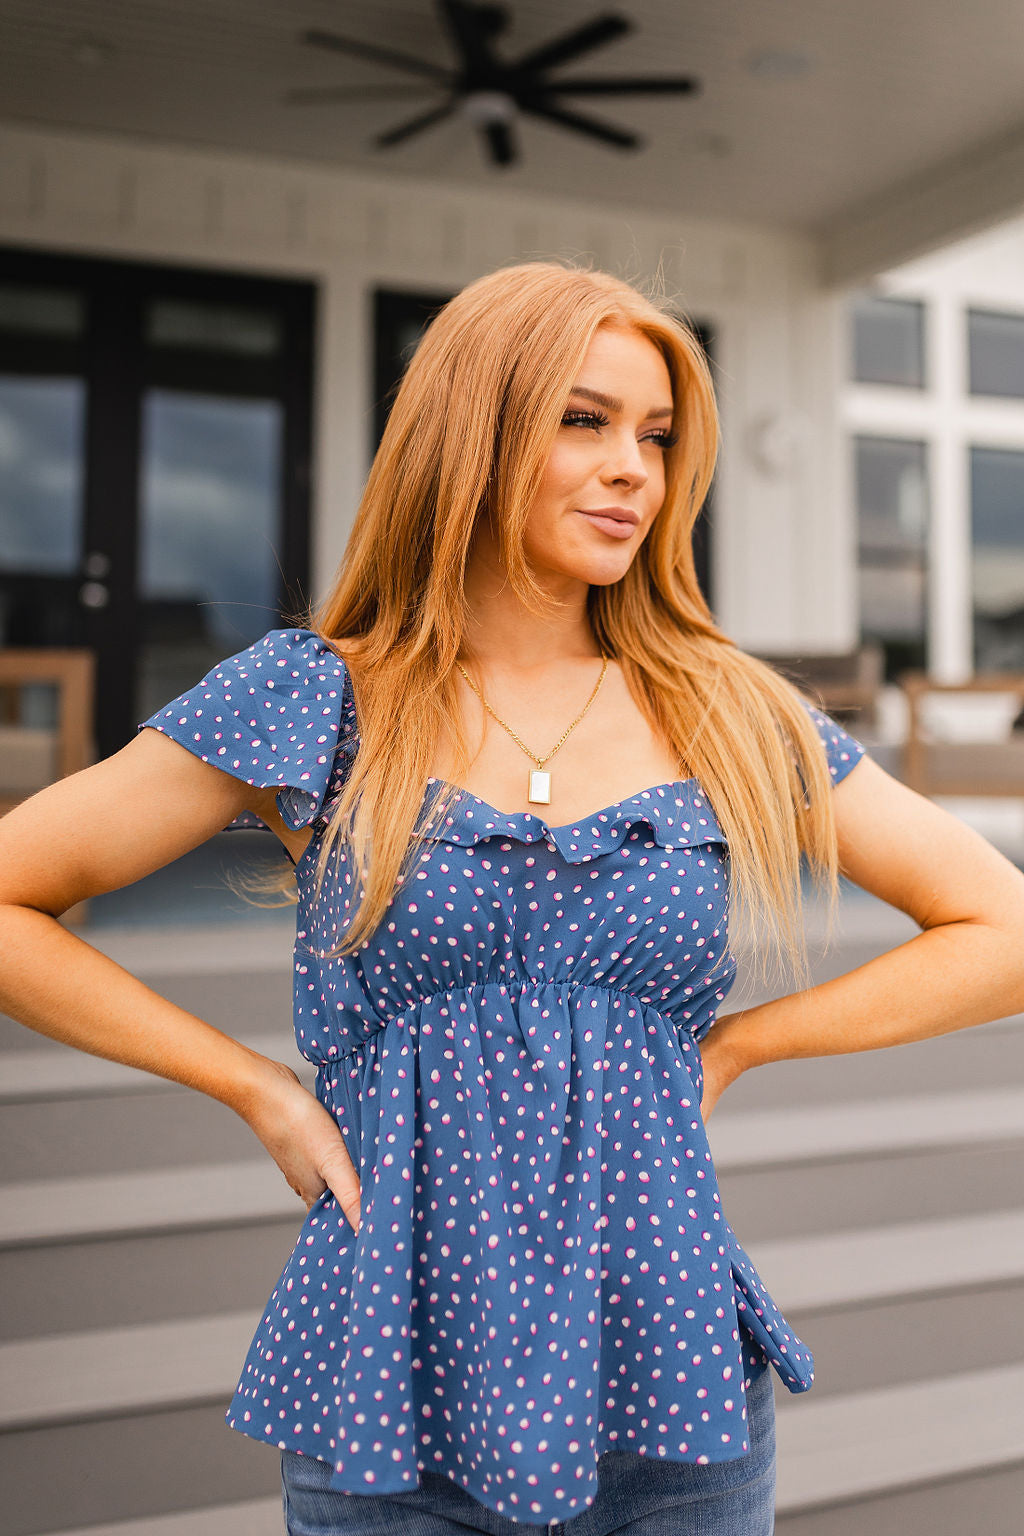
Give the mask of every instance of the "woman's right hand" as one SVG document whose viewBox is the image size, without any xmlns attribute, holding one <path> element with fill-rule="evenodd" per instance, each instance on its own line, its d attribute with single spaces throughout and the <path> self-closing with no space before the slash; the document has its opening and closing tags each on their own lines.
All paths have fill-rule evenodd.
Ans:
<svg viewBox="0 0 1024 1536">
<path fill-rule="evenodd" d="M 721 1095 L 741 1074 L 744 1069 L 744 1064 L 737 1053 L 732 1049 L 727 1026 L 729 1022 L 740 1017 L 742 1011 L 717 1019 L 700 1043 L 701 1059 L 703 1071 L 703 1090 L 700 1108 L 703 1120 L 706 1125 Z"/>
<path fill-rule="evenodd" d="M 58 921 L 75 904 L 135 883 L 215 836 L 243 811 L 267 809 L 265 792 L 205 761 L 156 729 L 147 728 L 110 757 L 59 780 L 20 802 L 0 820 L 0 1012 L 47 1036 L 97 1056 L 143 1070 L 203 1092 L 228 1106 L 251 1126 L 309 1210 L 329 1187 L 355 1230 L 360 1222 L 360 1183 L 336 1121 L 287 1066 L 257 1052 L 166 999 Z"/>
<path fill-rule="evenodd" d="M 336 1121 L 318 1099 L 303 1086 L 296 1073 L 284 1063 L 264 1058 L 268 1070 L 262 1090 L 252 1097 L 242 1116 L 279 1166 L 289 1186 L 302 1198 L 308 1211 L 329 1187 L 355 1231 L 359 1230 L 361 1184 Z"/>
</svg>

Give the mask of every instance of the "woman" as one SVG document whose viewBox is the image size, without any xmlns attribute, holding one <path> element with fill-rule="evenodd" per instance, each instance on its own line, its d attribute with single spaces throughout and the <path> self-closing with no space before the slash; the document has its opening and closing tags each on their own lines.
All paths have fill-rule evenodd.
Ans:
<svg viewBox="0 0 1024 1536">
<path fill-rule="evenodd" d="M 0 828 L 4 1010 L 47 1035 L 201 1089 L 244 1117 L 308 1208 L 305 1223 L 254 1337 L 226 1420 L 280 1450 L 287 1529 L 295 1536 L 405 1528 L 410 1533 L 554 1527 L 597 1536 L 619 1530 L 761 1536 L 774 1528 L 774 1417 L 770 1365 L 794 1393 L 812 1384 L 813 1357 L 781 1316 L 723 1214 L 704 1124 L 728 1084 L 763 1061 L 893 1046 L 1024 1009 L 1024 875 L 963 824 L 884 773 L 857 742 L 770 667 L 741 651 L 715 626 L 695 578 L 690 536 L 716 464 L 717 426 L 708 366 L 692 333 L 625 284 L 601 274 L 535 262 L 472 283 L 430 325 L 398 393 L 335 586 L 305 625 L 271 631 L 152 717 L 120 753 L 28 799 Z M 273 829 L 296 865 L 295 1031 L 300 1050 L 318 1069 L 313 1097 L 286 1065 L 262 1057 L 158 996 L 54 920 L 75 902 L 141 878 L 227 826 L 255 823 Z M 745 918 L 765 975 L 769 938 L 807 982 L 800 940 L 802 856 L 834 911 L 838 871 L 915 918 L 923 933 L 845 976 L 715 1020 L 736 971 L 726 919 Z"/>
</svg>

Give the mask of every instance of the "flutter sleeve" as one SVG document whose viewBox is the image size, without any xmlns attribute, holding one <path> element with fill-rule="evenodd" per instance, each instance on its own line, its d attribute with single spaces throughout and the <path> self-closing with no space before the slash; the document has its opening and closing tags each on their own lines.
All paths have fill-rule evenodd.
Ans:
<svg viewBox="0 0 1024 1536">
<path fill-rule="evenodd" d="M 221 662 L 191 688 L 136 727 L 151 727 L 170 737 L 199 758 L 258 788 L 278 787 L 277 805 L 285 825 L 295 830 L 311 825 L 321 815 L 335 772 L 355 751 L 355 730 L 345 662 L 315 633 L 304 629 L 272 630 L 256 643 Z M 254 812 L 244 811 L 225 830 L 266 826 Z"/>
<path fill-rule="evenodd" d="M 865 754 L 866 749 L 863 743 L 849 733 L 832 717 L 801 697 L 801 702 L 807 710 L 817 729 L 826 753 L 833 784 L 838 784 L 857 764 Z"/>
</svg>

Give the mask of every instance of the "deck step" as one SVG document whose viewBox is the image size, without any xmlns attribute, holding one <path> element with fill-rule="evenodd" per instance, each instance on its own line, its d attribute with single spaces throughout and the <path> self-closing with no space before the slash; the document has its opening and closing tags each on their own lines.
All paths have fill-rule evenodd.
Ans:
<svg viewBox="0 0 1024 1536">
<path fill-rule="evenodd" d="M 125 1235 L 200 1228 L 302 1216 L 302 1203 L 269 1155 L 260 1159 L 199 1166 L 77 1178 L 33 1180 L 0 1188 L 0 1249 Z"/>
<path fill-rule="evenodd" d="M 281 1536 L 284 1529 L 281 1498 L 263 1498 L 169 1514 L 52 1532 L 48 1536 Z"/>
<path fill-rule="evenodd" d="M 816 1406 L 800 1397 L 777 1404 L 776 1427 L 778 1457 L 776 1507 L 779 1517 L 840 1505 L 991 1470 L 1024 1464 L 1024 1363 L 834 1397 Z M 273 1498 L 50 1533 L 54 1536 L 272 1536 L 278 1536 L 282 1526 L 281 1502 Z"/>
<path fill-rule="evenodd" d="M 91 1237 L 291 1216 L 296 1203 L 269 1157 L 183 1167 L 23 1180 L 0 1187 L 0 1248 L 85 1239 Z M 794 1110 L 758 1110 L 712 1117 L 708 1130 L 717 1169 L 723 1175 L 860 1157 L 1020 1143 L 1024 1138 L 1024 1089 L 1007 1088 L 878 1101 L 860 1101 Z M 147 1074 L 118 1066 L 117 1071 L 131 1074 L 140 1089 L 150 1089 L 155 1080 Z M 93 1057 L 80 1058 L 103 1069 L 117 1066 Z M 22 1084 L 38 1080 L 34 1071 L 25 1073 Z M 74 1056 L 61 1063 L 61 1071 L 74 1065 Z"/>
<path fill-rule="evenodd" d="M 744 1244 L 783 1309 L 815 1309 L 894 1297 L 917 1287 L 951 1289 L 1024 1278 L 1024 1210 L 1001 1211 L 908 1222 Z M 302 1217 L 301 1203 L 269 1156 L 259 1159 L 98 1177 L 37 1180 L 0 1187 L 0 1249 Z"/>
<path fill-rule="evenodd" d="M 749 1245 L 749 1254 L 783 1313 L 862 1305 L 913 1294 L 918 1295 L 1000 1284 L 1024 1278 L 1024 1209 L 953 1218 L 904 1223 Z"/>
<path fill-rule="evenodd" d="M 985 1370 L 830 1397 L 820 1403 L 781 1403 L 777 1413 L 777 1510 L 779 1515 L 861 1499 L 883 1492 L 1024 1463 L 1024 1362 Z"/>
<path fill-rule="evenodd" d="M 1024 1139 L 1024 1087 L 999 1087 L 856 1099 L 784 1109 L 732 1109 L 727 1099 L 709 1121 L 709 1139 L 718 1169 L 753 1168 L 877 1153 L 942 1149 Z M 5 1052 L 0 1059 L 0 1104 L 178 1089 L 179 1085 L 147 1072 L 69 1048 L 47 1048 Z M 306 1080 L 315 1069 L 299 1055 L 290 1036 L 281 1034 L 240 1037 L 240 1044 L 276 1060 L 286 1059 Z"/>
<path fill-rule="evenodd" d="M 0 1104 L 28 1101 L 101 1096 L 112 1094 L 150 1092 L 160 1089 L 180 1090 L 181 1085 L 146 1071 L 67 1047 L 51 1048 L 5 1052 L 0 1058 Z M 301 1074 L 305 1068 L 311 1074 L 315 1069 L 299 1055 L 290 1032 L 237 1038 L 247 1048 L 278 1060 L 286 1060 Z"/>
<path fill-rule="evenodd" d="M 220 974 L 233 971 L 292 973 L 295 930 L 295 909 L 282 908 L 280 917 L 267 917 L 252 921 L 200 924 L 178 924 L 164 923 L 136 927 L 96 927 L 83 931 L 85 941 L 137 976 L 148 981 L 151 976 Z"/>
<path fill-rule="evenodd" d="M 895 1152 L 935 1150 L 1024 1140 L 1024 1088 L 1013 1087 L 876 1099 L 860 1099 L 784 1110 L 772 1109 L 712 1114 L 707 1133 L 718 1170 L 745 1169 Z"/>
<path fill-rule="evenodd" d="M 8 1343 L 0 1347 L 0 1430 L 19 1429 L 226 1399 L 233 1392 L 249 1344 L 259 1322 L 259 1313 L 248 1310 L 194 1319 L 142 1324 Z"/>
<path fill-rule="evenodd" d="M 967 1094 L 1024 1085 L 1024 1013 L 885 1048 L 771 1061 L 743 1074 L 727 1089 L 709 1124 L 712 1135 L 718 1118 L 765 1110 L 766 1105 L 795 1114 L 812 1105 L 829 1111 L 853 1101 L 903 1102 L 911 1098 Z M 731 993 L 723 1017 L 731 1012 L 733 1001 Z M 845 968 L 845 961 L 836 967 L 837 974 Z"/>
<path fill-rule="evenodd" d="M 259 1312 L 247 1310 L 198 1318 L 138 1324 L 10 1342 L 0 1346 L 0 1428 L 13 1428 L 208 1401 L 232 1392 L 249 1343 L 259 1321 Z M 1024 1278 L 1024 1212 L 1002 1212 L 955 1221 L 921 1222 L 761 1245 L 750 1254 L 783 1311 L 839 1309 L 907 1295 L 920 1296 Z"/>
</svg>

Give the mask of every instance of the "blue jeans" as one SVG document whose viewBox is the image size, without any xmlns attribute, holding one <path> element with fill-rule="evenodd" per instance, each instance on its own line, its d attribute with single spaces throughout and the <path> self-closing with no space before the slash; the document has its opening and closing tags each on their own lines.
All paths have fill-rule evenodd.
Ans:
<svg viewBox="0 0 1024 1536">
<path fill-rule="evenodd" d="M 547 1525 L 514 1520 L 484 1506 L 446 1475 L 427 1470 L 420 1472 L 422 1487 L 387 1495 L 345 1494 L 329 1488 L 331 1464 L 286 1450 L 281 1453 L 281 1474 L 287 1536 L 465 1536 L 468 1531 L 490 1536 L 632 1536 L 773 1536 L 775 1493 L 775 1415 L 771 1368 L 766 1366 L 755 1375 L 747 1391 L 749 1452 L 737 1459 L 701 1464 L 643 1457 L 629 1451 L 609 1450 L 596 1463 L 599 1487 L 593 1503 L 564 1522 Z"/>
</svg>

